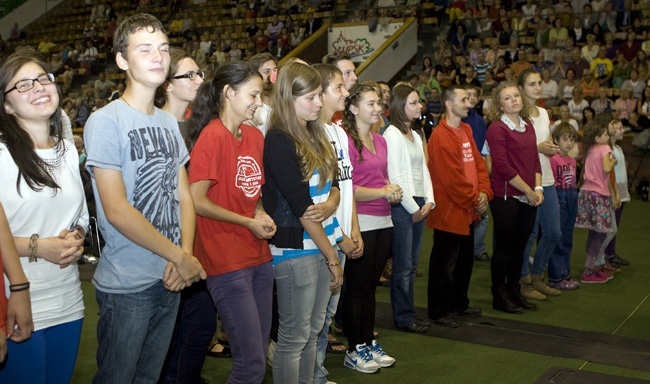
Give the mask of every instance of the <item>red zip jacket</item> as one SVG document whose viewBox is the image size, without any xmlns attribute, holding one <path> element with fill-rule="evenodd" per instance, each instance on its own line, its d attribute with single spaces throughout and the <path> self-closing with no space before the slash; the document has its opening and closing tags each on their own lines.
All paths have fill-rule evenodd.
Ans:
<svg viewBox="0 0 650 384">
<path fill-rule="evenodd" d="M 461 235 L 469 235 L 470 224 L 479 218 L 475 213 L 473 209 L 481 192 L 486 193 L 490 201 L 493 197 L 488 174 L 484 161 L 474 141 L 471 128 L 468 124 L 460 122 L 460 131 L 448 125 L 445 117 L 434 130 L 428 142 L 429 161 L 428 166 L 436 196 L 436 207 L 427 218 L 427 227 Z M 463 160 L 466 156 L 462 152 L 462 137 L 461 132 L 463 132 L 470 143 L 478 180 L 478 190 L 473 184 L 466 176 Z"/>
</svg>

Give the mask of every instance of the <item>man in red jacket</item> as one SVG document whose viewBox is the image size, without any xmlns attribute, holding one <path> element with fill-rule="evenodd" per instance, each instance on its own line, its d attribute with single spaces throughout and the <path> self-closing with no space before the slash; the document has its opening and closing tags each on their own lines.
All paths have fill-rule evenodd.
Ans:
<svg viewBox="0 0 650 384">
<path fill-rule="evenodd" d="M 477 315 L 481 313 L 481 309 L 469 307 L 468 291 L 473 265 L 473 224 L 488 208 L 488 202 L 492 197 L 487 169 L 473 138 L 471 127 L 460 119 L 467 117 L 470 104 L 467 92 L 460 86 L 451 86 L 444 91 L 442 100 L 446 112 L 440 123 L 434 130 L 428 142 L 429 161 L 428 166 L 437 200 L 437 206 L 427 218 L 427 226 L 434 228 L 434 242 L 430 260 L 428 287 L 428 310 L 429 318 L 439 325 L 454 328 L 460 325 L 451 315 Z"/>
</svg>

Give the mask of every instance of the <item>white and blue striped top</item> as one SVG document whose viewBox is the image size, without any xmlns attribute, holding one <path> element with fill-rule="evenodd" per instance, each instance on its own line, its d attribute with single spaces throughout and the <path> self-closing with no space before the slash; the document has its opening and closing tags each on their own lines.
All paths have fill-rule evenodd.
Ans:
<svg viewBox="0 0 650 384">
<path fill-rule="evenodd" d="M 303 249 L 279 248 L 270 243 L 270 249 L 273 256 L 273 266 L 285 260 L 314 255 L 321 253 L 316 245 L 307 232 L 303 228 Z M 328 181 L 323 188 L 319 188 L 320 174 L 317 169 L 311 177 L 309 181 L 309 192 L 314 204 L 326 202 L 330 193 L 332 182 Z M 336 247 L 336 243 L 342 240 L 342 233 L 340 229 L 339 223 L 334 214 L 321 223 L 332 247 Z"/>
</svg>

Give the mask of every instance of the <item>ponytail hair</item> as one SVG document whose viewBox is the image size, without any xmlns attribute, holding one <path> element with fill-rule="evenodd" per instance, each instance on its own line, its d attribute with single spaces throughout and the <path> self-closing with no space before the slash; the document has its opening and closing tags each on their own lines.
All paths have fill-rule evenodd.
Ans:
<svg viewBox="0 0 650 384">
<path fill-rule="evenodd" d="M 220 117 L 223 112 L 224 106 L 224 89 L 229 85 L 234 91 L 254 77 L 262 78 L 257 69 L 252 67 L 249 63 L 242 61 L 233 61 L 222 64 L 217 70 L 212 80 L 201 85 L 194 101 L 194 107 L 191 115 L 186 123 L 188 131 L 189 144 L 188 149 L 192 148 L 198 138 L 204 127 L 208 125 L 211 121 Z"/>
</svg>

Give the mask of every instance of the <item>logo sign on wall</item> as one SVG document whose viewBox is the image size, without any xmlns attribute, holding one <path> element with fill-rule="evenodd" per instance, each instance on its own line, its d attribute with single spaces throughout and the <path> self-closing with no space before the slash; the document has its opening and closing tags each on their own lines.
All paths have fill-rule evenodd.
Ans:
<svg viewBox="0 0 650 384">
<path fill-rule="evenodd" d="M 377 49 L 397 30 L 404 24 L 401 21 L 394 23 L 390 23 L 386 26 L 378 25 L 374 33 L 369 32 L 367 25 L 339 27 L 334 27 L 328 34 L 328 40 L 329 52 L 339 51 L 350 55 L 353 62 L 362 62 L 368 59 L 373 52 Z"/>
</svg>

